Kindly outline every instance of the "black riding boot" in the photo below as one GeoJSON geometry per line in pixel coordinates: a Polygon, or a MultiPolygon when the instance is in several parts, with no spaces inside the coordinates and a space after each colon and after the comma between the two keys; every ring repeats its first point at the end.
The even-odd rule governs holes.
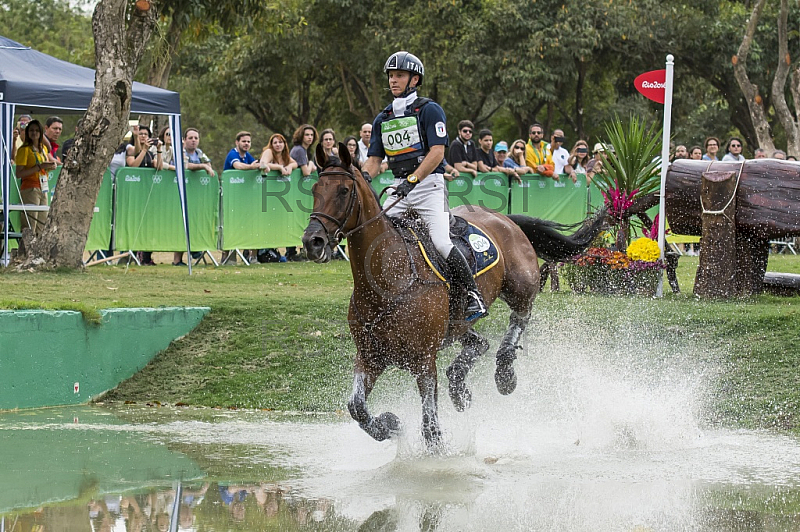
{"type": "Polygon", "coordinates": [[[459,249],[454,246],[446,259],[446,263],[454,283],[465,292],[467,301],[465,311],[466,321],[473,321],[488,314],[488,310],[478,289],[467,262],[459,249]]]}

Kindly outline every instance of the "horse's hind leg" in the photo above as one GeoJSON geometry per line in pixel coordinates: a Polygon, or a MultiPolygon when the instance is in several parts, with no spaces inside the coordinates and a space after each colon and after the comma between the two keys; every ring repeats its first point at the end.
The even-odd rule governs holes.
{"type": "Polygon", "coordinates": [[[422,433],[429,450],[433,451],[441,444],[441,432],[439,424],[437,406],[438,390],[438,386],[435,361],[431,370],[430,367],[421,374],[417,376],[417,384],[422,403],[422,433]]]}
{"type": "Polygon", "coordinates": [[[449,394],[454,406],[458,412],[462,412],[469,406],[471,399],[471,393],[466,384],[466,379],[467,375],[479,357],[488,350],[489,345],[486,339],[471,329],[458,339],[462,346],[462,351],[453,361],[446,371],[449,382],[449,394]]]}
{"type": "Polygon", "coordinates": [[[517,381],[513,366],[513,363],[516,358],[516,351],[522,348],[521,342],[522,336],[530,317],[529,313],[523,315],[512,310],[509,320],[509,326],[504,336],[496,356],[496,365],[495,380],[498,391],[503,395],[507,395],[513,392],[516,387],[517,381]]]}
{"type": "Polygon", "coordinates": [[[396,415],[390,412],[385,412],[377,417],[372,417],[369,413],[367,407],[367,399],[372,390],[377,379],[383,370],[368,370],[357,362],[354,374],[353,391],[347,406],[351,415],[359,424],[361,428],[377,441],[382,441],[397,434],[400,430],[400,422],[396,415]]]}

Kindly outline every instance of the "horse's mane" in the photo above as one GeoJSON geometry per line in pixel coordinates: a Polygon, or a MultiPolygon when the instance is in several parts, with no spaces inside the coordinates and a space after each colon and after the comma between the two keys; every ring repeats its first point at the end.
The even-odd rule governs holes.
{"type": "MultiPolygon", "coordinates": [[[[358,175],[366,181],[361,171],[361,167],[359,163],[356,159],[352,159],[344,144],[339,143],[339,153],[344,155],[341,157],[335,155],[329,156],[325,155],[319,144],[317,148],[317,161],[323,172],[327,169],[333,167],[338,168],[354,176],[358,175]]],[[[369,189],[372,193],[379,207],[382,205],[378,194],[371,185],[367,183],[369,189]]]]}

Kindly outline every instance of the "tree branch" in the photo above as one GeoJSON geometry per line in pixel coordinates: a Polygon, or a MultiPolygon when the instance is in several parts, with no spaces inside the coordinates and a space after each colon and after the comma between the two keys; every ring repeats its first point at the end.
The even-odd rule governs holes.
{"type": "Polygon", "coordinates": [[[756,85],[750,82],[746,68],[746,62],[757,26],[758,21],[763,10],[766,0],[758,0],[750,16],[745,33],[737,53],[732,59],[735,78],[746,99],[755,130],[759,147],[774,150],[774,145],[771,137],[769,124],[766,118],[764,103],[756,85]]]}
{"type": "MultiPolygon", "coordinates": [[[[772,86],[772,96],[776,113],[787,135],[788,152],[797,153],[800,148],[800,127],[797,122],[796,113],[794,117],[786,101],[785,94],[785,88],[791,65],[791,57],[788,50],[788,35],[787,26],[789,6],[787,0],[781,0],[781,6],[778,21],[778,63],[772,86]]],[[[800,108],[800,101],[795,99],[795,109],[800,108]]]]}

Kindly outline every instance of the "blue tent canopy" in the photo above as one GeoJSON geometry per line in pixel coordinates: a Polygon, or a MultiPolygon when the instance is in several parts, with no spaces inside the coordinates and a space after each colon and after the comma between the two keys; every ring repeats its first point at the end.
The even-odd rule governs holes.
{"type": "MultiPolygon", "coordinates": [[[[3,251],[0,261],[2,265],[8,265],[9,196],[11,173],[10,149],[15,113],[83,112],[88,108],[95,90],[95,70],[60,60],[4,37],[0,35],[0,176],[2,184],[2,210],[3,232],[2,239],[3,251]]],[[[178,93],[140,83],[134,82],[132,89],[131,112],[137,114],[156,114],[169,116],[175,154],[182,154],[182,140],[180,118],[180,99],[178,93]]],[[[183,179],[178,179],[178,190],[182,206],[187,245],[190,250],[186,197],[183,179]]],[[[174,158],[177,174],[183,176],[183,156],[174,158]]]]}

